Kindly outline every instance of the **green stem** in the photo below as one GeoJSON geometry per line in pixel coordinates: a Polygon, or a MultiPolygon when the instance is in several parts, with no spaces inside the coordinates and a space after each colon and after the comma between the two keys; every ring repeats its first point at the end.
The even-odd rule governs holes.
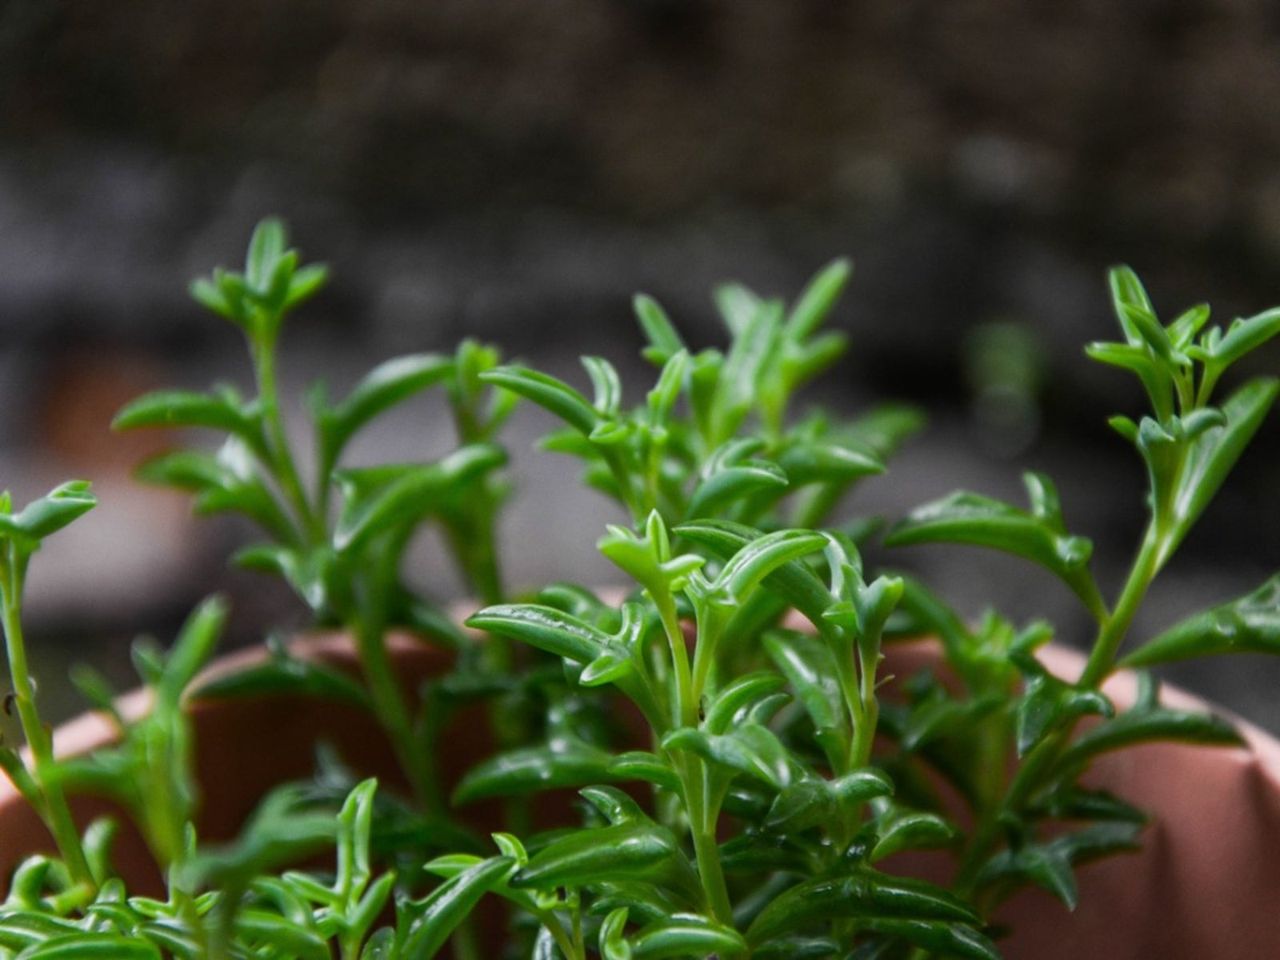
{"type": "Polygon", "coordinates": [[[692,837],[700,880],[707,899],[707,907],[716,919],[728,925],[732,925],[732,908],[720,859],[716,833],[719,803],[714,798],[706,763],[697,758],[689,757],[680,765],[692,837]]]}
{"type": "Polygon", "coordinates": [[[1154,519],[1149,526],[1134,565],[1114,609],[1101,628],[1079,682],[1080,687],[1096,687],[1114,670],[1116,657],[1131,624],[1158,570],[1164,548],[1164,538],[1158,531],[1159,524],[1154,519]]]}
{"type": "MultiPolygon", "coordinates": [[[[1096,688],[1114,669],[1116,657],[1131,624],[1159,568],[1166,545],[1159,518],[1153,517],[1148,527],[1133,566],[1112,612],[1102,625],[1078,684],[1082,688],[1096,688]]],[[[1002,803],[988,811],[979,826],[958,874],[957,888],[964,896],[970,893],[978,871],[999,835],[999,815],[1005,811],[1017,811],[1039,785],[1044,774],[1051,770],[1070,740],[1077,720],[1040,741],[1019,766],[1002,803]]]]}
{"type": "MultiPolygon", "coordinates": [[[[708,908],[717,919],[727,924],[732,924],[732,910],[718,850],[716,831],[720,805],[713,796],[706,764],[699,758],[686,756],[676,759],[676,768],[681,778],[700,880],[707,898],[708,908]]],[[[672,707],[673,726],[696,726],[698,719],[698,694],[690,668],[686,643],[674,600],[669,593],[653,596],[671,649],[675,678],[675,702],[672,707]]]]}
{"type": "Polygon", "coordinates": [[[415,738],[410,714],[390,662],[383,629],[362,616],[351,628],[356,635],[361,664],[379,720],[390,738],[398,759],[417,797],[431,813],[439,813],[443,806],[431,765],[415,738]]]}
{"type": "Polygon", "coordinates": [[[41,813],[73,880],[95,892],[97,888],[84,853],[80,834],[75,824],[63,788],[51,780],[50,774],[54,759],[51,735],[39,716],[35,701],[35,685],[30,676],[21,617],[21,600],[25,577],[26,557],[12,541],[2,564],[0,587],[7,657],[14,689],[14,701],[32,760],[34,777],[41,799],[41,813]]]}
{"type": "Polygon", "coordinates": [[[543,926],[549,931],[566,960],[585,960],[585,951],[579,949],[553,912],[547,911],[540,911],[536,915],[543,926]]]}
{"type": "Polygon", "coordinates": [[[869,764],[878,721],[879,707],[876,691],[876,668],[879,655],[879,645],[877,641],[870,657],[864,657],[862,646],[858,646],[859,669],[861,686],[860,690],[861,710],[860,722],[855,730],[853,746],[851,770],[861,769],[869,764]]]}
{"type": "Polygon", "coordinates": [[[674,600],[669,593],[652,597],[658,610],[670,646],[675,677],[675,701],[672,705],[672,727],[695,726],[698,720],[698,704],[694,690],[687,646],[674,600]]]}
{"type": "Polygon", "coordinates": [[[299,522],[307,537],[313,543],[323,542],[326,538],[323,516],[313,510],[304,491],[291,451],[280,410],[276,370],[274,338],[252,337],[251,347],[264,423],[266,427],[273,467],[284,494],[293,505],[299,522]]]}

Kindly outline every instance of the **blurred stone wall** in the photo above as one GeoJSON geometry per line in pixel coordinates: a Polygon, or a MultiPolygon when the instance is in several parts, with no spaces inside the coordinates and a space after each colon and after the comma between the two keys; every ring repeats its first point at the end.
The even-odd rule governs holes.
{"type": "MultiPolygon", "coordinates": [[[[935,424],[889,479],[870,484],[857,507],[891,514],[959,485],[1016,498],[1021,468],[1047,469],[1059,478],[1070,522],[1097,539],[1100,569],[1114,578],[1138,530],[1141,472],[1101,419],[1140,400],[1123,377],[1083,361],[1080,345],[1111,333],[1102,271],[1117,259],[1132,262],[1166,311],[1209,297],[1224,317],[1280,303],[1280,12],[1265,2],[890,2],[662,0],[188,2],[7,0],[0,10],[0,480],[25,495],[73,473],[97,477],[105,503],[79,536],[55,543],[33,587],[33,610],[57,657],[79,656],[90,637],[106,662],[137,629],[169,630],[194,598],[217,586],[235,595],[239,643],[292,606],[286,594],[223,570],[223,555],[245,533],[230,523],[190,521],[179,499],[139,491],[127,475],[162,439],[110,437],[105,427],[115,406],[145,387],[246,378],[236,334],[186,301],[186,279],[238,257],[255,219],[282,212],[304,251],[335,266],[333,288],[298,317],[286,340],[286,378],[295,388],[320,375],[341,387],[389,352],[448,348],[461,334],[478,335],[573,377],[575,353],[603,352],[643,383],[628,299],[637,288],[658,296],[700,344],[719,337],[707,291],[727,277],[787,295],[831,255],[852,254],[858,273],[837,318],[855,346],[822,398],[848,409],[891,397],[925,405],[935,424]],[[1016,425],[972,387],[991,331],[1012,331],[1033,371],[1030,408],[1016,425]]],[[[1196,605],[1244,592],[1278,565],[1277,427],[1272,425],[1158,591],[1147,630],[1196,605]]],[[[506,530],[516,581],[608,577],[591,550],[608,508],[564,499],[574,467],[527,449],[547,421],[529,410],[514,425],[523,492],[506,530]]],[[[996,557],[928,551],[892,559],[928,572],[971,614],[989,596],[1019,615],[1060,613],[1068,641],[1085,630],[1063,590],[996,557]]],[[[1182,679],[1278,727],[1280,670],[1245,661],[1182,679]]],[[[358,451],[363,458],[420,456],[448,441],[428,405],[379,430],[358,451]]],[[[447,595],[457,587],[425,544],[419,573],[447,595]]],[[[1274,350],[1253,369],[1276,369],[1274,350]]]]}

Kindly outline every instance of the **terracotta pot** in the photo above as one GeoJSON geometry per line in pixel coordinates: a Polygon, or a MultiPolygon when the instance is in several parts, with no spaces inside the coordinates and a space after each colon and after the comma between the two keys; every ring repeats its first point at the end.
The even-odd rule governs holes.
{"type": "MultiPolygon", "coordinates": [[[[1144,746],[1102,758],[1089,776],[1092,786],[1106,787],[1155,815],[1141,852],[1086,866],[1080,874],[1080,906],[1072,915],[1046,893],[1030,890],[1011,901],[999,916],[1016,930],[1001,946],[1009,960],[1074,960],[1078,958],[1238,960],[1280,956],[1280,924],[1272,914],[1280,885],[1280,743],[1246,723],[1238,722],[1247,746],[1231,749],[1170,745],[1144,746]]],[[[198,773],[203,799],[200,831],[209,839],[229,838],[267,788],[310,774],[316,740],[330,741],[363,772],[399,782],[392,753],[372,720],[359,710],[297,697],[194,703],[198,773]]],[[[7,877],[20,858],[52,844],[34,815],[6,782],[0,785],[0,876],[7,877]]],[[[446,781],[455,777],[488,748],[482,722],[464,719],[444,741],[439,762],[446,781]]],[[[392,654],[407,689],[446,668],[448,655],[406,638],[392,640],[392,654]]],[[[77,753],[111,741],[113,730],[101,716],[89,713],[60,728],[54,736],[58,752],[77,753]]],[[[122,871],[134,882],[155,887],[159,880],[135,831],[124,831],[117,852],[122,871]]],[[[887,670],[902,677],[939,661],[936,645],[923,641],[892,646],[887,670]]],[[[298,653],[354,671],[355,656],[343,637],[311,638],[296,645],[298,653]]],[[[1044,656],[1051,669],[1067,679],[1079,673],[1083,660],[1071,651],[1051,647],[1044,656]]],[[[1134,701],[1134,678],[1121,675],[1107,689],[1122,710],[1134,701]]],[[[220,660],[211,670],[222,674],[265,655],[254,649],[220,660]]],[[[1204,711],[1208,705],[1178,690],[1166,689],[1165,702],[1204,711]]],[[[88,818],[108,807],[94,799],[75,802],[76,815],[88,818]]],[[[126,714],[146,710],[146,694],[134,692],[122,700],[126,714]]]]}

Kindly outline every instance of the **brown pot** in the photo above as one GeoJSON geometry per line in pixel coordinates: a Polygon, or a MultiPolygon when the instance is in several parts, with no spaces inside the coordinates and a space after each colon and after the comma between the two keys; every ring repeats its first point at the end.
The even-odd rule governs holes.
{"type": "MultiPolygon", "coordinates": [[[[1033,889],[1013,899],[999,917],[1016,931],[1001,945],[1008,960],[1065,960],[1091,956],[1119,960],[1250,960],[1280,956],[1280,924],[1273,912],[1280,885],[1280,743],[1251,725],[1237,721],[1247,745],[1231,749],[1165,744],[1140,747],[1100,759],[1088,778],[1154,814],[1142,851],[1085,867],[1080,874],[1080,906],[1072,915],[1047,894],[1033,889]]],[[[242,701],[201,702],[193,705],[198,777],[202,792],[201,835],[209,839],[229,838],[267,788],[310,775],[316,740],[328,740],[365,773],[399,782],[392,753],[373,720],[357,709],[302,698],[280,696],[242,701]]],[[[7,877],[19,859],[52,846],[39,821],[6,781],[0,784],[0,876],[7,877]]],[[[439,762],[445,779],[453,779],[487,748],[484,725],[465,720],[445,739],[439,762]]],[[[405,637],[390,644],[398,672],[408,688],[446,668],[449,656],[405,637]]],[[[100,714],[86,714],[58,729],[54,741],[59,754],[81,753],[112,741],[113,729],[100,714]]],[[[128,879],[152,886],[159,880],[136,833],[126,830],[118,842],[117,860],[128,879]]],[[[892,646],[886,670],[902,676],[938,662],[936,645],[923,641],[892,646]]],[[[354,652],[342,637],[324,636],[299,642],[297,653],[355,670],[354,652]]],[[[1073,678],[1083,666],[1079,655],[1060,647],[1045,651],[1046,664],[1063,678],[1073,678]]],[[[1107,688],[1121,710],[1134,702],[1134,678],[1121,674],[1107,688]]],[[[212,669],[216,674],[234,670],[265,655],[252,649],[221,660],[212,669]]],[[[1163,699],[1170,704],[1205,711],[1208,705],[1184,692],[1166,688],[1163,699]]],[[[146,693],[134,692],[121,701],[126,715],[146,710],[146,693]]],[[[74,804],[78,817],[101,813],[108,805],[87,798],[74,804]]]]}

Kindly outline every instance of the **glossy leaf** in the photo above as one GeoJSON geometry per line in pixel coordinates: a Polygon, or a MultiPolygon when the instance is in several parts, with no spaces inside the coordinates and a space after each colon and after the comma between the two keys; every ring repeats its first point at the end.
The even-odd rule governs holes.
{"type": "Polygon", "coordinates": [[[137,938],[110,933],[82,932],[53,937],[23,951],[19,956],[25,960],[161,960],[161,954],[153,944],[137,938]]]}
{"type": "Polygon", "coordinates": [[[1055,492],[1047,477],[1027,473],[1025,480],[1032,502],[1032,511],[1028,512],[982,495],[960,492],[916,509],[892,530],[886,540],[887,545],[898,546],[937,542],[950,542],[991,548],[1016,555],[1037,563],[1059,576],[1092,609],[1098,609],[1097,591],[1087,565],[1092,553],[1092,543],[1085,538],[1066,534],[1055,492]]]}
{"type": "Polygon", "coordinates": [[[843,292],[852,273],[852,263],[846,259],[837,259],[826,266],[813,277],[800,295],[787,317],[785,324],[787,335],[798,339],[809,336],[822,324],[843,292]]]}
{"type": "Polygon", "coordinates": [[[1074,874],[1075,867],[1101,857],[1138,848],[1137,837],[1141,827],[1132,823],[1109,823],[1096,825],[1079,831],[1062,835],[1042,844],[1030,844],[1016,850],[1005,850],[993,857],[983,868],[978,877],[979,884],[985,885],[1012,880],[1033,883],[1051,892],[1071,909],[1077,907],[1078,890],[1074,874]]]}
{"type": "Polygon", "coordinates": [[[401,956],[415,960],[430,960],[444,945],[457,926],[467,917],[483,895],[508,879],[515,864],[509,857],[495,857],[484,861],[445,881],[425,899],[412,904],[407,908],[413,916],[400,952],[401,956]]]}
{"type": "Polygon", "coordinates": [[[454,804],[465,804],[492,796],[516,796],[553,788],[576,787],[615,780],[611,768],[612,757],[608,752],[576,739],[556,736],[546,745],[523,748],[498,754],[473,767],[460,781],[453,794],[454,804]]]}
{"type": "Polygon", "coordinates": [[[248,404],[228,388],[213,394],[178,390],[157,391],[143,396],[129,403],[117,413],[112,422],[112,428],[118,430],[154,427],[198,427],[216,429],[241,436],[260,452],[267,448],[261,430],[260,414],[256,406],[248,404]]]}
{"type": "Polygon", "coordinates": [[[855,919],[862,923],[877,920],[929,920],[966,925],[977,924],[978,917],[969,906],[944,889],[920,880],[894,877],[869,869],[861,869],[845,877],[813,880],[796,885],[779,896],[763,910],[747,931],[747,940],[753,944],[764,942],[816,922],[840,919],[855,919]]]}
{"type": "MultiPolygon", "coordinates": [[[[823,615],[832,599],[826,584],[804,564],[791,561],[772,571],[762,582],[769,588],[775,590],[816,625],[824,624],[823,615]]],[[[703,520],[682,524],[674,529],[674,533],[706,548],[722,558],[731,557],[748,544],[760,538],[761,532],[746,525],[720,520],[703,520]]]]}
{"type": "Polygon", "coordinates": [[[644,352],[646,359],[658,364],[665,364],[675,355],[685,348],[684,343],[663,309],[653,298],[643,294],[637,294],[633,300],[633,307],[640,324],[648,339],[649,343],[644,352]]]}
{"type": "Polygon", "coordinates": [[[747,945],[742,935],[732,928],[695,914],[678,913],[641,929],[632,939],[632,956],[637,960],[669,960],[667,958],[697,956],[736,956],[746,951],[747,945]]]}
{"type": "Polygon", "coordinates": [[[520,395],[545,408],[585,435],[589,435],[602,421],[601,416],[580,392],[554,377],[522,367],[509,365],[496,368],[480,375],[481,380],[520,395]]]}
{"type": "Polygon", "coordinates": [[[9,538],[26,543],[36,543],[60,530],[96,506],[97,501],[87,481],[69,481],[56,487],[44,496],[33,501],[16,514],[5,512],[0,513],[0,538],[9,538]]]}
{"type": "Polygon", "coordinates": [[[1000,960],[1001,955],[995,944],[987,937],[972,926],[917,919],[874,918],[862,924],[867,931],[898,938],[937,955],[950,957],[959,960],[1000,960]]]}
{"type": "Polygon", "coordinates": [[[1060,767],[1070,769],[1099,754],[1129,747],[1139,743],[1155,741],[1176,741],[1209,745],[1235,746],[1242,742],[1240,735],[1228,721],[1212,715],[1161,707],[1134,709],[1099,724],[1081,734],[1063,754],[1060,767]]]}
{"type": "Polygon", "coordinates": [[[747,722],[738,725],[730,732],[720,735],[710,734],[703,730],[685,727],[672,731],[663,738],[663,749],[688,751],[731,770],[753,777],[775,788],[781,788],[792,780],[796,772],[794,762],[789,753],[772,731],[758,723],[747,722]]]}
{"type": "Polygon", "coordinates": [[[868,856],[868,861],[873,863],[902,851],[933,848],[949,845],[959,836],[956,828],[936,814],[897,806],[890,804],[876,822],[876,840],[868,856]]]}
{"type": "Polygon", "coordinates": [[[470,617],[465,624],[471,628],[490,632],[526,643],[538,649],[583,665],[593,661],[613,645],[612,637],[593,625],[555,608],[534,604],[507,604],[486,607],[470,617]]]}
{"type": "Polygon", "coordinates": [[[511,879],[513,888],[546,890],[558,887],[585,887],[596,883],[635,881],[657,882],[670,881],[673,875],[687,872],[687,864],[675,838],[666,828],[654,824],[630,823],[575,831],[550,842],[535,854],[511,879]]]}
{"type": "Polygon", "coordinates": [[[1176,496],[1172,503],[1173,545],[1182,539],[1209,504],[1259,428],[1280,391],[1280,381],[1273,379],[1259,379],[1250,382],[1235,392],[1221,407],[1226,425],[1205,430],[1193,443],[1181,474],[1176,496]]]}
{"type": "Polygon", "coordinates": [[[1280,576],[1275,576],[1246,596],[1193,616],[1164,632],[1123,659],[1122,665],[1128,667],[1144,667],[1192,658],[1232,653],[1280,653],[1280,576]]]}
{"type": "Polygon", "coordinates": [[[1016,743],[1019,756],[1024,756],[1047,735],[1067,723],[1087,714],[1099,714],[1109,717],[1114,716],[1114,708],[1110,701],[1098,691],[1078,689],[1046,673],[1038,673],[1029,680],[1026,692],[1019,702],[1016,713],[1016,743]]]}
{"type": "Polygon", "coordinates": [[[766,652],[786,678],[814,724],[816,739],[834,766],[848,756],[851,733],[847,710],[839,684],[834,652],[828,644],[816,638],[793,632],[765,634],[762,640],[766,652]]]}
{"type": "Polygon", "coordinates": [[[417,520],[423,513],[439,507],[446,493],[505,463],[507,454],[500,448],[489,444],[476,444],[461,448],[435,464],[418,466],[400,473],[370,496],[359,496],[360,476],[357,472],[343,473],[348,500],[334,534],[334,547],[342,553],[356,550],[373,538],[404,524],[417,520]]]}
{"type": "Polygon", "coordinates": [[[373,706],[367,689],[348,674],[318,662],[280,654],[262,662],[210,680],[192,691],[192,697],[198,700],[224,699],[284,695],[298,695],[348,703],[368,709],[373,706]]]}
{"type": "Polygon", "coordinates": [[[320,423],[325,443],[332,456],[343,447],[352,435],[378,415],[426,388],[445,379],[454,369],[452,359],[436,354],[425,353],[401,356],[381,363],[363,378],[343,401],[321,412],[320,423]]]}

